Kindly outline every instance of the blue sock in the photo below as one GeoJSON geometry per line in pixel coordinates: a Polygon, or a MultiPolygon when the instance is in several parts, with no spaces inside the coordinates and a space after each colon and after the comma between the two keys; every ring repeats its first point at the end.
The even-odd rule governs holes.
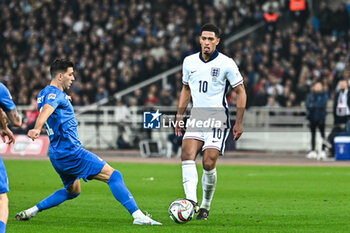
{"type": "Polygon", "coordinates": [[[37,206],[39,210],[40,211],[56,206],[64,202],[64,201],[76,198],[81,193],[77,194],[70,193],[65,189],[60,189],[48,197],[37,204],[37,206]]]}
{"type": "Polygon", "coordinates": [[[134,198],[133,197],[131,193],[126,186],[123,179],[122,175],[119,171],[115,170],[108,181],[108,184],[114,196],[129,212],[131,214],[137,210],[139,209],[134,198]]]}
{"type": "Polygon", "coordinates": [[[0,221],[0,233],[5,233],[6,231],[6,224],[4,222],[0,221]]]}

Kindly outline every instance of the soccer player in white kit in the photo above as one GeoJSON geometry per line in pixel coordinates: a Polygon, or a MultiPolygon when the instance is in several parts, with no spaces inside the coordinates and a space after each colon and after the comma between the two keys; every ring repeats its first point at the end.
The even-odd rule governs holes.
{"type": "MultiPolygon", "coordinates": [[[[183,87],[180,95],[177,116],[177,122],[181,121],[184,113],[191,98],[193,104],[190,120],[207,117],[218,116],[222,123],[221,127],[214,127],[209,130],[201,130],[197,128],[194,130],[187,129],[183,139],[181,160],[182,158],[182,164],[183,184],[186,198],[192,202],[195,207],[195,211],[198,212],[197,220],[207,220],[208,218],[210,207],[215,190],[217,179],[216,162],[220,154],[223,155],[225,147],[225,142],[229,133],[230,126],[226,96],[226,93],[229,86],[237,93],[237,111],[235,124],[233,128],[234,140],[238,140],[243,132],[242,122],[246,103],[246,93],[243,83],[243,79],[234,60],[217,51],[216,48],[220,41],[220,29],[212,24],[205,24],[201,29],[201,33],[199,39],[201,47],[201,51],[195,54],[185,57],[183,64],[183,87]],[[196,156],[202,149],[203,153],[203,174],[202,178],[203,198],[199,208],[197,198],[197,193],[198,175],[195,162],[196,156]]],[[[175,130],[176,136],[182,136],[184,129],[180,124],[176,124],[175,130]]]]}

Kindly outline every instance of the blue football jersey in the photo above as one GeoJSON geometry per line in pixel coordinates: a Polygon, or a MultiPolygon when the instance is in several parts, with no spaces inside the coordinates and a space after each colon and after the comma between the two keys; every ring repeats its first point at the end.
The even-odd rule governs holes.
{"type": "Polygon", "coordinates": [[[59,158],[65,157],[71,155],[83,146],[79,139],[77,127],[78,123],[76,120],[73,107],[66,94],[66,93],[54,86],[48,86],[39,93],[37,101],[40,112],[46,103],[55,108],[55,110],[50,116],[45,124],[50,141],[50,146],[49,151],[51,157],[59,158]]]}
{"type": "MultiPolygon", "coordinates": [[[[10,93],[8,89],[4,84],[0,82],[0,107],[5,111],[10,111],[16,108],[16,106],[13,101],[10,93]]],[[[0,194],[3,193],[8,192],[9,190],[8,180],[6,170],[1,158],[1,155],[0,158],[0,194]]]]}
{"type": "Polygon", "coordinates": [[[13,101],[10,93],[8,89],[4,84],[0,82],[0,107],[5,111],[10,111],[16,108],[16,106],[13,101]]]}

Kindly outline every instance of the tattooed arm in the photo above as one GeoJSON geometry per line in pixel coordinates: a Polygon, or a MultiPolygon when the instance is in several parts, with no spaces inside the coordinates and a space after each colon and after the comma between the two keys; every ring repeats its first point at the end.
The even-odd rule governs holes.
{"type": "Polygon", "coordinates": [[[17,109],[16,108],[12,110],[8,112],[7,111],[7,115],[9,119],[13,124],[14,125],[18,127],[20,127],[22,123],[22,118],[17,109]]]}

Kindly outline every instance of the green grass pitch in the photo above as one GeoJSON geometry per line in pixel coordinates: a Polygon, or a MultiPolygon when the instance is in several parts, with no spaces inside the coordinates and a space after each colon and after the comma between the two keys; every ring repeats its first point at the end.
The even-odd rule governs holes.
{"type": "MultiPolygon", "coordinates": [[[[175,199],[184,197],[180,165],[115,163],[109,163],[115,168],[122,172],[126,183],[133,194],[140,208],[151,213],[155,219],[163,222],[164,226],[132,226],[132,218],[122,206],[115,200],[106,184],[96,181],[82,182],[82,193],[77,199],[64,203],[58,207],[40,213],[30,221],[20,222],[13,219],[16,212],[32,206],[58,189],[62,188],[61,181],[49,161],[23,161],[5,160],[10,182],[10,215],[7,229],[9,233],[72,232],[76,233],[85,232],[89,233],[124,232],[184,232],[188,233],[197,232],[316,232],[350,232],[350,169],[346,167],[289,167],[267,166],[218,166],[218,182],[209,220],[205,221],[193,221],[182,225],[174,223],[169,217],[167,212],[169,204],[175,199]]],[[[201,184],[199,184],[198,200],[201,200],[201,184]]],[[[202,168],[198,165],[200,176],[202,168]]]]}

